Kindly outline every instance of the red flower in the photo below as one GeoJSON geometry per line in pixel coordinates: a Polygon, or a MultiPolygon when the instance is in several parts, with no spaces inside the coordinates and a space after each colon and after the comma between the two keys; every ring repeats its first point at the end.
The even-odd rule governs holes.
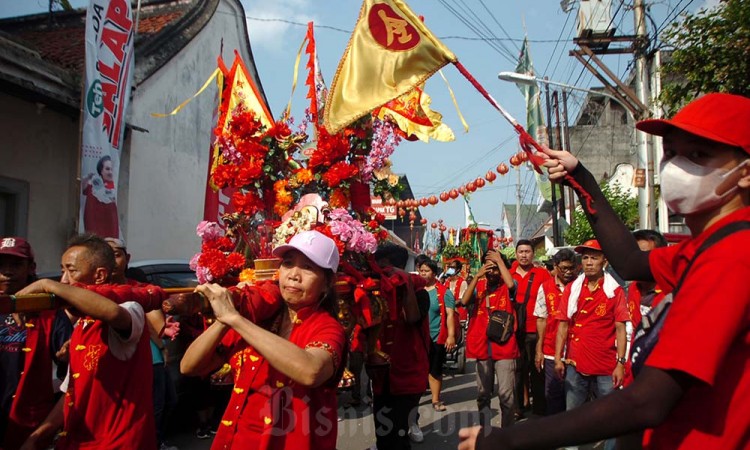
{"type": "Polygon", "coordinates": [[[378,228],[379,227],[379,223],[375,220],[372,220],[368,222],[368,227],[372,230],[374,230],[378,228]]]}
{"type": "Polygon", "coordinates": [[[207,249],[206,251],[202,252],[198,262],[200,266],[206,267],[212,275],[214,279],[219,279],[228,273],[229,269],[224,253],[216,249],[207,249]]]}
{"type": "Polygon", "coordinates": [[[342,159],[349,153],[350,147],[348,140],[340,134],[335,135],[331,135],[323,128],[321,128],[318,137],[317,148],[313,150],[308,165],[309,168],[315,168],[319,166],[330,166],[336,161],[342,159]]]}
{"type": "Polygon", "coordinates": [[[237,178],[238,170],[237,166],[230,164],[219,164],[214,170],[212,174],[212,178],[213,182],[216,186],[220,188],[224,188],[228,186],[234,186],[234,180],[237,178]]]}
{"type": "Polygon", "coordinates": [[[246,186],[255,182],[263,174],[262,165],[262,160],[253,159],[245,162],[239,167],[236,176],[236,186],[246,186]]]}
{"type": "Polygon", "coordinates": [[[291,131],[288,125],[284,122],[277,122],[265,133],[266,137],[270,137],[278,141],[281,141],[291,136],[291,131]]]}
{"type": "Polygon", "coordinates": [[[251,192],[244,194],[240,192],[235,192],[232,198],[232,205],[236,211],[249,215],[253,215],[264,207],[263,201],[259,197],[257,193],[251,192]]]}
{"type": "Polygon", "coordinates": [[[381,213],[377,213],[375,216],[375,220],[380,224],[381,224],[386,220],[385,216],[381,213]]]}
{"type": "Polygon", "coordinates": [[[233,269],[239,269],[244,267],[246,262],[244,256],[236,252],[232,252],[227,256],[226,260],[228,265],[233,269]]]}
{"type": "Polygon", "coordinates": [[[330,187],[337,187],[342,181],[353,177],[358,174],[359,171],[357,167],[351,164],[341,161],[332,165],[322,177],[323,181],[330,187]]]}
{"type": "Polygon", "coordinates": [[[224,236],[219,238],[205,241],[202,246],[202,251],[213,250],[228,251],[234,248],[234,242],[228,237],[224,236]]]}

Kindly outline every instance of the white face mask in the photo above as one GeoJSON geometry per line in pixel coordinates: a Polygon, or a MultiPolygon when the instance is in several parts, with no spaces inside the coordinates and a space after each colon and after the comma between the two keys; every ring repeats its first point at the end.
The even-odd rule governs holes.
{"type": "Polygon", "coordinates": [[[445,272],[446,276],[452,276],[456,274],[456,270],[454,268],[450,268],[445,272]]]}
{"type": "Polygon", "coordinates": [[[738,188],[735,179],[731,186],[721,186],[731,181],[732,175],[738,173],[750,160],[746,160],[731,170],[700,166],[684,156],[676,156],[661,163],[660,172],[662,194],[669,209],[679,214],[685,215],[699,213],[724,204],[738,188]]]}

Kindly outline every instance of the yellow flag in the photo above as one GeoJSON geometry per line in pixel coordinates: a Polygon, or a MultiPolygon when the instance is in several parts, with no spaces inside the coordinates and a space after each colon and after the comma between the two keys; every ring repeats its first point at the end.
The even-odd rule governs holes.
{"type": "Polygon", "coordinates": [[[336,133],[354,121],[382,105],[408,92],[423,82],[447,63],[456,61],[455,55],[439,41],[402,0],[364,0],[357,23],[334,77],[324,111],[324,124],[329,132],[336,133]]]}
{"type": "MultiPolygon", "coordinates": [[[[222,95],[217,127],[223,133],[228,127],[231,120],[233,111],[241,104],[246,109],[255,113],[259,121],[265,126],[270,128],[273,124],[273,119],[268,107],[261,97],[258,87],[249,75],[246,67],[240,56],[236,52],[234,62],[226,78],[227,82],[228,95],[222,95]]],[[[214,141],[210,162],[209,183],[213,189],[217,190],[210,177],[218,165],[224,163],[218,143],[214,141]]]]}

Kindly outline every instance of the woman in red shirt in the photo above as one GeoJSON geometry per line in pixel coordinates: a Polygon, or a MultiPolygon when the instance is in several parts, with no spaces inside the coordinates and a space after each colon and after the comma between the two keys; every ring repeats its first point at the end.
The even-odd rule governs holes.
{"type": "Polygon", "coordinates": [[[225,364],[231,365],[235,382],[233,392],[211,449],[261,448],[335,449],[337,435],[336,392],[345,346],[344,330],[331,313],[335,304],[334,276],[339,260],[337,247],[331,239],[316,231],[305,231],[294,236],[288,244],[276,248],[273,253],[282,259],[278,287],[272,284],[242,286],[243,295],[259,294],[269,301],[284,300],[280,311],[268,320],[256,324],[244,317],[235,309],[230,291],[216,284],[201,285],[196,290],[208,297],[217,320],[188,349],[181,363],[181,371],[186,374],[205,376],[225,364]]]}

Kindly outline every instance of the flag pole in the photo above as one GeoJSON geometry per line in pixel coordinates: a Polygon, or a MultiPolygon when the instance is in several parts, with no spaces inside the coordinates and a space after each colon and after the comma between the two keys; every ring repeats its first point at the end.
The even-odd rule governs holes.
{"type": "MultiPolygon", "coordinates": [[[[543,153],[541,146],[535,141],[518,121],[505,110],[489,93],[468,71],[457,59],[453,64],[458,70],[500,113],[513,127],[519,135],[520,142],[523,149],[529,157],[529,159],[537,172],[541,173],[540,165],[545,161],[533,152],[532,147],[538,151],[543,153]]],[[[570,185],[585,201],[586,208],[590,214],[595,214],[596,210],[593,207],[593,200],[590,194],[583,189],[584,188],[567,173],[564,178],[570,185]]]]}

